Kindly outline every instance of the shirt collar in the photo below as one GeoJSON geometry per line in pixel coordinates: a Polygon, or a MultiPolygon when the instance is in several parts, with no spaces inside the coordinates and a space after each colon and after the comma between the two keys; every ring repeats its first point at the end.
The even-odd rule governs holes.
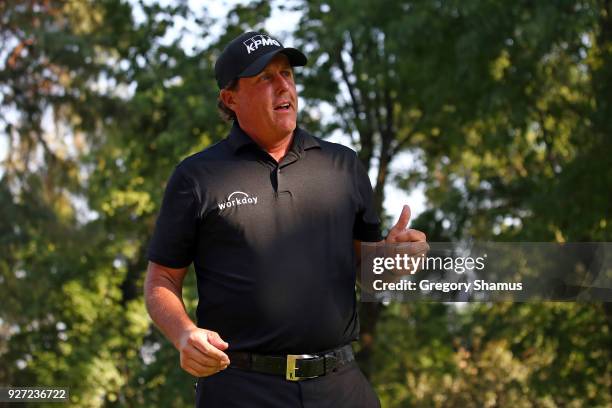
{"type": "Polygon", "coordinates": [[[236,153],[242,148],[249,145],[256,145],[252,138],[249,137],[240,127],[237,121],[234,119],[233,125],[230,131],[228,138],[228,142],[234,153],[236,153]]]}
{"type": "MultiPolygon", "coordinates": [[[[309,133],[298,126],[294,132],[295,137],[297,138],[298,146],[300,146],[300,150],[307,150],[313,148],[321,148],[319,141],[313,136],[309,133]]],[[[295,145],[295,140],[294,143],[295,145]]]]}
{"type": "MultiPolygon", "coordinates": [[[[244,147],[249,146],[258,146],[251,137],[242,130],[237,121],[234,122],[228,137],[228,142],[234,153],[235,154],[244,147]]],[[[307,132],[298,126],[294,132],[294,139],[290,150],[296,150],[295,148],[300,151],[307,150],[313,148],[320,148],[320,144],[318,140],[307,132]]]]}

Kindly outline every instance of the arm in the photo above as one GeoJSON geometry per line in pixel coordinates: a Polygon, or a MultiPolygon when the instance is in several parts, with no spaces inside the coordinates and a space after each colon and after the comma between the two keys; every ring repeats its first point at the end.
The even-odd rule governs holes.
{"type": "Polygon", "coordinates": [[[182,297],[182,287],[187,268],[176,269],[149,262],[144,288],[147,311],[156,325],[162,332],[174,345],[180,353],[180,361],[181,367],[192,375],[202,377],[211,375],[229,366],[229,357],[221,350],[226,350],[228,346],[216,332],[199,328],[193,323],[187,314],[182,297]]]}

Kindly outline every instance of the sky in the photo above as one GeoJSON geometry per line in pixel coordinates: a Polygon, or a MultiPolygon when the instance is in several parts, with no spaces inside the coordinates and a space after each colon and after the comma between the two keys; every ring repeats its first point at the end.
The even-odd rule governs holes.
{"type": "MultiPolygon", "coordinates": [[[[399,215],[404,204],[410,205],[413,219],[425,210],[426,201],[422,189],[416,189],[409,194],[395,187],[388,181],[385,191],[385,198],[384,206],[387,213],[395,220],[399,215]]],[[[192,10],[201,11],[202,6],[208,10],[208,14],[215,19],[216,23],[211,27],[206,27],[207,33],[215,37],[221,34],[224,22],[228,11],[232,9],[236,4],[244,4],[249,2],[242,0],[230,0],[203,2],[195,0],[187,0],[192,10]]],[[[274,7],[273,15],[265,22],[265,28],[271,35],[283,38],[285,46],[292,46],[293,43],[289,34],[299,21],[300,14],[296,12],[281,11],[274,7]]],[[[402,153],[395,158],[391,165],[391,175],[401,171],[407,171],[414,166],[413,156],[408,153],[402,153]]],[[[175,23],[175,28],[168,33],[166,40],[169,42],[181,35],[181,29],[185,28],[186,32],[197,33],[203,28],[196,26],[193,21],[181,20],[175,23]]],[[[338,130],[329,136],[327,140],[346,145],[354,149],[349,137],[338,130]]],[[[192,49],[202,38],[196,35],[182,34],[181,45],[187,50],[192,49]]],[[[6,158],[8,145],[8,136],[0,132],[0,163],[6,158]]],[[[136,21],[142,20],[142,13],[134,6],[134,17],[136,21]]],[[[370,178],[374,180],[377,169],[376,162],[371,165],[370,178]]],[[[333,113],[331,109],[322,109],[323,118],[333,113]]],[[[11,112],[4,111],[5,118],[11,118],[11,112]]],[[[286,6],[291,5],[291,0],[281,2],[286,6]]],[[[0,164],[0,177],[3,173],[3,169],[0,164]]],[[[170,0],[164,0],[160,2],[169,4],[170,0]]]]}

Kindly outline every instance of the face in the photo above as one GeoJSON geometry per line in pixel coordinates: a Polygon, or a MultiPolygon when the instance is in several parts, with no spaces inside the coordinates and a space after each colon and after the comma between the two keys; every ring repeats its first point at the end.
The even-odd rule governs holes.
{"type": "Polygon", "coordinates": [[[297,94],[292,69],[286,56],[282,54],[277,54],[264,69],[264,70],[254,77],[240,78],[237,90],[222,90],[221,96],[227,106],[235,112],[242,129],[250,135],[264,142],[272,142],[280,140],[290,135],[296,127],[297,111],[297,94]]]}

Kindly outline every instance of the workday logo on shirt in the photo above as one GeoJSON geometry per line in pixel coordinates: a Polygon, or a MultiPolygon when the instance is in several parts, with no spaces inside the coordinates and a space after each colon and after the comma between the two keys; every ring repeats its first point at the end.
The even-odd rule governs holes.
{"type": "Polygon", "coordinates": [[[219,210],[223,210],[227,208],[237,207],[243,205],[256,205],[258,200],[258,196],[249,196],[249,194],[239,191],[235,191],[228,196],[227,201],[218,204],[219,210]]]}

